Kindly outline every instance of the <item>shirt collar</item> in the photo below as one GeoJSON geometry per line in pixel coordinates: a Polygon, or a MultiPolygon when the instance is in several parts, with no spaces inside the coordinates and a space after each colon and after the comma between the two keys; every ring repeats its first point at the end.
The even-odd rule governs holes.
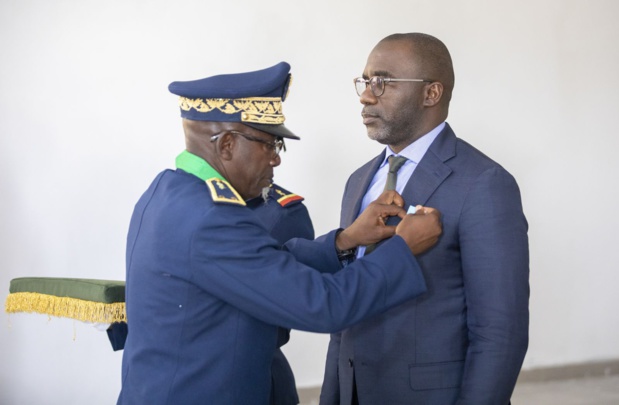
{"type": "Polygon", "coordinates": [[[426,134],[422,136],[409,145],[398,154],[397,154],[388,146],[386,147],[386,151],[384,159],[380,166],[383,167],[387,162],[388,157],[394,155],[403,156],[414,163],[418,164],[440,132],[444,129],[446,122],[443,122],[426,134]]]}

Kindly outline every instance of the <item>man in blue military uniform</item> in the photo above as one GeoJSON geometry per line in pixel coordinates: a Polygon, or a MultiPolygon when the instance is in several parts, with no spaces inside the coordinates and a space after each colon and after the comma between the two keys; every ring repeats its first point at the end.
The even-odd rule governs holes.
{"type": "MultiPolygon", "coordinates": [[[[255,211],[273,238],[281,245],[293,238],[314,239],[314,229],[307,209],[303,203],[303,197],[288,191],[276,184],[274,184],[263,190],[263,195],[247,201],[247,206],[255,211]]],[[[294,375],[288,362],[280,347],[289,342],[290,330],[285,328],[278,328],[278,347],[275,351],[271,367],[272,381],[270,400],[270,405],[295,405],[299,403],[294,375]]],[[[107,330],[108,337],[114,350],[122,350],[125,345],[128,332],[128,327],[125,322],[112,324],[107,330]]]]}
{"type": "Polygon", "coordinates": [[[278,326],[317,332],[334,332],[406,301],[425,291],[425,282],[415,256],[432,247],[441,234],[440,213],[430,208],[419,208],[416,215],[406,215],[401,197],[395,192],[384,193],[347,228],[332,231],[316,240],[294,239],[281,248],[255,211],[247,208],[247,201],[259,196],[273,181],[273,168],[279,165],[283,139],[299,139],[283,125],[281,106],[290,80],[289,65],[283,62],[270,68],[248,73],[215,76],[191,82],[173,82],[168,89],[179,96],[187,149],[176,158],[177,169],[162,171],[136,204],[129,228],[127,243],[126,305],[128,322],[131,326],[123,357],[122,384],[118,404],[268,404],[271,387],[271,363],[278,346],[278,326]],[[374,243],[391,236],[369,256],[352,262],[345,271],[338,271],[357,246],[374,243]],[[403,219],[397,227],[385,225],[386,218],[397,215],[403,219]]]}

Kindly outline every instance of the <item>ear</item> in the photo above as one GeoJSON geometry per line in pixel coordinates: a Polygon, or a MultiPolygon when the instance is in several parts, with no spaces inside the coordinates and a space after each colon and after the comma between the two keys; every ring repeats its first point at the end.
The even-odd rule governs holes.
{"type": "Polygon", "coordinates": [[[216,143],[216,149],[218,154],[221,159],[226,160],[232,160],[234,154],[234,150],[236,145],[236,139],[230,132],[225,132],[216,143]]]}
{"type": "Polygon", "coordinates": [[[427,85],[426,85],[424,102],[424,106],[429,107],[434,106],[438,104],[442,96],[443,92],[443,87],[442,83],[438,82],[433,82],[427,85]]]}

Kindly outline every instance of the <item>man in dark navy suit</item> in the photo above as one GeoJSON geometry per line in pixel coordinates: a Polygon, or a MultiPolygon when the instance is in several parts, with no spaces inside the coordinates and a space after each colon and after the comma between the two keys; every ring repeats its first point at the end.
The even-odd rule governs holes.
{"type": "Polygon", "coordinates": [[[313,241],[298,238],[286,243],[283,249],[255,210],[247,209],[248,201],[261,195],[263,189],[273,183],[273,168],[279,165],[285,139],[299,139],[283,125],[282,103],[290,82],[289,65],[284,62],[267,69],[246,73],[215,76],[191,82],[173,82],[168,89],[179,96],[187,149],[176,158],[177,170],[165,170],[158,175],[134,207],[127,239],[126,308],[131,331],[128,335],[123,356],[122,383],[118,404],[268,404],[271,390],[271,365],[279,343],[278,326],[317,332],[335,332],[425,292],[425,282],[415,257],[433,246],[441,235],[440,214],[434,209],[420,206],[415,215],[406,215],[401,197],[394,191],[384,193],[348,228],[335,230],[313,241]],[[339,271],[357,246],[377,242],[390,236],[389,240],[375,250],[372,256],[349,263],[350,271],[339,271]],[[391,215],[403,218],[396,227],[384,224],[391,215]]]}
{"type": "MultiPolygon", "coordinates": [[[[527,226],[516,181],[504,168],[455,135],[446,120],[454,82],[452,62],[446,46],[438,39],[426,34],[392,34],[378,43],[370,53],[362,77],[355,79],[355,87],[363,106],[361,114],[369,137],[387,147],[379,155],[353,173],[347,183],[342,202],[341,226],[347,227],[381,191],[387,175],[387,160],[405,158],[398,172],[396,189],[408,205],[425,204],[438,208],[442,212],[443,234],[437,246],[417,257],[425,277],[428,290],[415,299],[333,335],[330,342],[320,405],[378,404],[401,405],[508,405],[528,344],[528,322],[529,272],[527,226]]],[[[357,257],[364,257],[365,248],[360,248],[357,257]]]]}

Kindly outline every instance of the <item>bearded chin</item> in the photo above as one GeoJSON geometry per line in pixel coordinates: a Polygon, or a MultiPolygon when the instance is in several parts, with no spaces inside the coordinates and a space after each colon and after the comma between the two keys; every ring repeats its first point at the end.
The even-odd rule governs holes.
{"type": "Polygon", "coordinates": [[[373,140],[383,145],[389,145],[410,144],[409,138],[412,133],[414,133],[414,128],[403,128],[384,127],[380,128],[368,129],[368,137],[373,140]]]}
{"type": "Polygon", "coordinates": [[[389,134],[387,131],[383,130],[368,130],[368,136],[370,139],[378,142],[385,145],[389,144],[389,134]]]}
{"type": "Polygon", "coordinates": [[[270,188],[271,187],[264,187],[261,192],[261,196],[265,203],[266,202],[267,202],[269,194],[270,188]]]}

